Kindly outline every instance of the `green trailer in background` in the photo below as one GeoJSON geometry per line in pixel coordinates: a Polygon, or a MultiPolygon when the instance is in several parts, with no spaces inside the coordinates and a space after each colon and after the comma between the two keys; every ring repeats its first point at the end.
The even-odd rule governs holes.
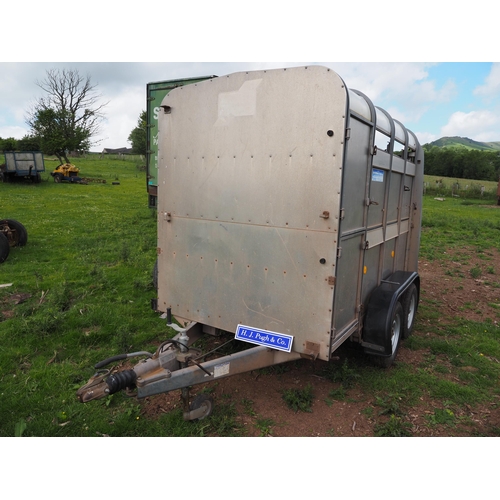
{"type": "Polygon", "coordinates": [[[178,87],[203,81],[215,77],[215,75],[192,78],[162,81],[147,84],[147,157],[146,155],[147,177],[148,207],[152,208],[156,208],[157,204],[158,175],[158,114],[161,108],[161,103],[164,97],[173,89],[178,87]]]}

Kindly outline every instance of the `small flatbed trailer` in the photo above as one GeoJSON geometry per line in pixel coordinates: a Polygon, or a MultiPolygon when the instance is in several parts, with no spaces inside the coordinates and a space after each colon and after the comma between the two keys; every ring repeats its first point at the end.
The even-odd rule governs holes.
{"type": "Polygon", "coordinates": [[[45,171],[43,153],[40,151],[18,152],[9,151],[4,153],[5,159],[5,163],[2,167],[2,178],[3,182],[9,182],[17,179],[27,179],[37,183],[41,182],[41,173],[45,171]]]}

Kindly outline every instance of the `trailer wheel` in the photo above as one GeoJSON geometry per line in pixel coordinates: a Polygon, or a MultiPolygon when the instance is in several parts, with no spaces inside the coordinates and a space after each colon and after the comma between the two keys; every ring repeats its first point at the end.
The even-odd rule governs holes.
{"type": "Polygon", "coordinates": [[[201,394],[196,395],[190,405],[190,411],[201,409],[205,409],[203,415],[193,420],[196,421],[201,420],[211,415],[213,410],[213,399],[206,394],[201,393],[201,394]]]}
{"type": "Polygon", "coordinates": [[[0,232],[0,263],[2,263],[6,260],[8,256],[10,251],[10,247],[9,242],[7,238],[4,234],[0,232]]]}
{"type": "Polygon", "coordinates": [[[392,354],[389,356],[378,356],[374,357],[376,363],[385,368],[391,367],[396,357],[399,347],[401,339],[404,320],[403,308],[399,300],[393,310],[390,323],[390,330],[389,332],[392,350],[392,354]]]}
{"type": "Polygon", "coordinates": [[[404,317],[402,333],[402,338],[404,339],[408,338],[411,334],[414,326],[416,314],[418,306],[418,293],[416,285],[413,283],[404,294],[402,302],[403,312],[404,317]]]}
{"type": "Polygon", "coordinates": [[[5,219],[0,221],[0,230],[7,238],[7,240],[10,246],[22,246],[26,245],[28,237],[27,231],[23,224],[15,220],[5,219]]]}
{"type": "Polygon", "coordinates": [[[156,259],[153,269],[152,274],[152,279],[154,287],[157,292],[158,288],[158,259],[156,259]]]}

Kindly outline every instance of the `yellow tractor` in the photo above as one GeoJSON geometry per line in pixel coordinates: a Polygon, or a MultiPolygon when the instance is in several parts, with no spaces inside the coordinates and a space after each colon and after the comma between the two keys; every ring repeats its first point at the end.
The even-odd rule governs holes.
{"type": "Polygon", "coordinates": [[[81,183],[83,179],[79,175],[79,168],[72,164],[66,163],[67,164],[62,164],[57,167],[51,174],[57,184],[64,181],[81,183]]]}

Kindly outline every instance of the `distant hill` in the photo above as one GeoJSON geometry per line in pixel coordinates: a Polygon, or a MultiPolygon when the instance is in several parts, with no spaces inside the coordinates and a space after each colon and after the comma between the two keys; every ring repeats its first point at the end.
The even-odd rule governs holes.
{"type": "Polygon", "coordinates": [[[481,142],[475,141],[471,139],[462,137],[455,136],[453,137],[444,137],[432,142],[425,145],[428,148],[435,146],[442,148],[464,148],[470,150],[500,151],[500,141],[496,142],[481,142]]]}

